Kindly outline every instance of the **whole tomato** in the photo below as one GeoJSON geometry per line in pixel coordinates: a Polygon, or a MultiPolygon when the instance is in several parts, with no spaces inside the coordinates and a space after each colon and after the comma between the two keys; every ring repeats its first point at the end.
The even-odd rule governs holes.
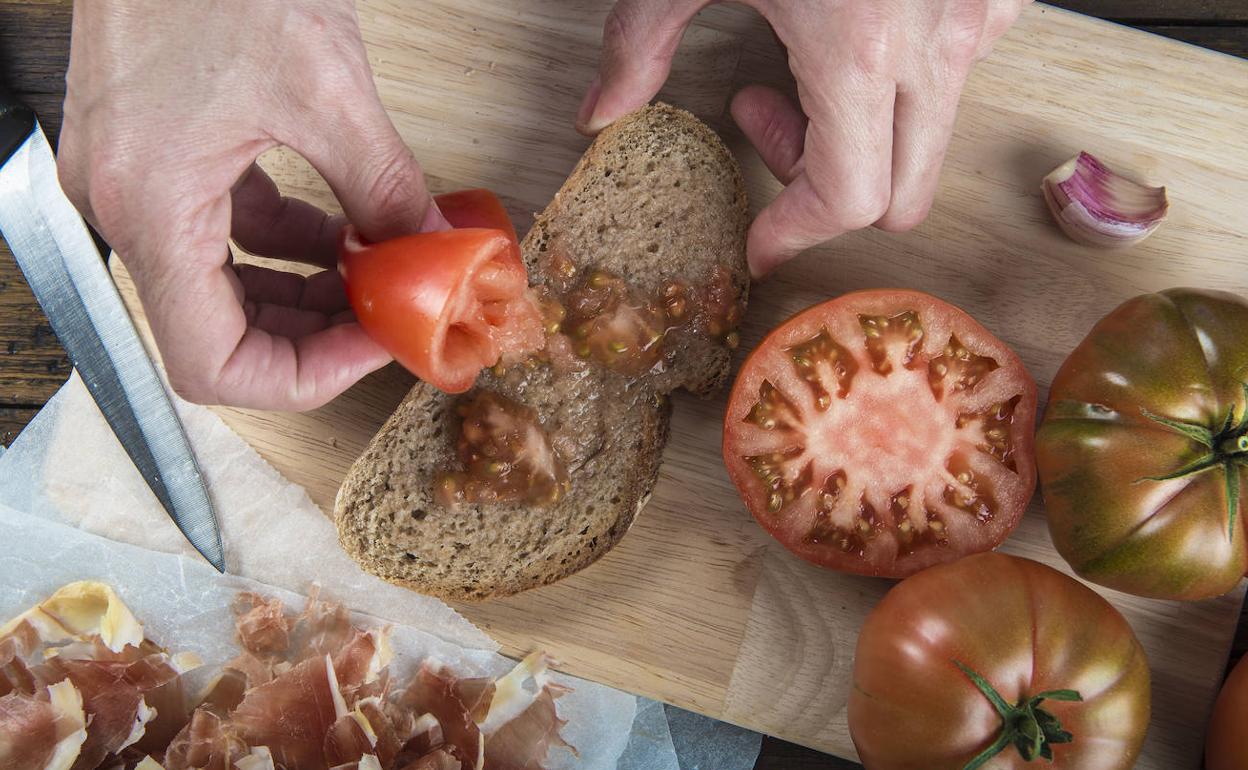
{"type": "Polygon", "coordinates": [[[894,587],[869,615],[858,639],[848,711],[850,734],[867,770],[971,770],[985,766],[1019,768],[1034,766],[1059,769],[1110,770],[1132,767],[1142,744],[1150,714],[1150,678],[1145,653],[1125,619],[1103,598],[1076,580],[1038,562],[997,553],[982,553],[923,570],[894,587]]]}
{"type": "Polygon", "coordinates": [[[1248,655],[1234,667],[1224,684],[1215,703],[1206,738],[1205,763],[1206,770],[1242,770],[1248,767],[1248,698],[1248,655]]]}
{"type": "Polygon", "coordinates": [[[1174,289],[1129,300],[1101,320],[1064,363],[1053,382],[1046,416],[1037,436],[1037,460],[1049,526],[1055,546],[1078,574],[1096,583],[1138,595],[1174,599],[1201,599],[1223,594],[1235,587],[1248,566],[1243,515],[1248,493],[1248,301],[1228,293],[1188,289],[1174,289]]]}

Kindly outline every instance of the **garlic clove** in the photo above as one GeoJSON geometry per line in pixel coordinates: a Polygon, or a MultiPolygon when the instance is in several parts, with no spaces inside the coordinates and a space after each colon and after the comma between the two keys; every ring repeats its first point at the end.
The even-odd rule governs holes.
{"type": "Polygon", "coordinates": [[[1165,188],[1145,185],[1114,172],[1090,154],[1082,152],[1045,177],[1042,186],[1045,199],[1058,225],[1073,240],[1084,245],[1110,247],[1123,247],[1139,242],[1152,233],[1167,216],[1168,202],[1165,188]]]}

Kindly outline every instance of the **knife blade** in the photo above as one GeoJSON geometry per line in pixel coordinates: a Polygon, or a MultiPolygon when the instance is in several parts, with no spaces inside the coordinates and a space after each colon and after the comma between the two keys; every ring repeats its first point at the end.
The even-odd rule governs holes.
{"type": "Polygon", "coordinates": [[[35,296],[99,408],[126,451],[170,517],[195,548],[219,571],[224,573],[224,551],[215,512],[185,431],[82,219],[59,186],[54,156],[34,114],[0,85],[0,229],[35,296]]]}

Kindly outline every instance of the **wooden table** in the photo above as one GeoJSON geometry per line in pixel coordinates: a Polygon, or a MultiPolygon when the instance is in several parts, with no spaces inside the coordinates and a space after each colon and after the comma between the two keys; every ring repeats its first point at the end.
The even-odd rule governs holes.
{"type": "MultiPolygon", "coordinates": [[[[30,294],[6,249],[0,244],[0,360],[0,444],[7,445],[67,377],[71,368],[48,324],[30,294]]],[[[65,71],[68,59],[71,2],[67,0],[35,0],[31,2],[0,1],[0,72],[11,87],[36,109],[53,143],[59,133],[65,71]]],[[[1248,0],[1058,0],[1057,5],[1135,26],[1199,45],[1248,58],[1248,0]]],[[[856,764],[820,754],[768,738],[756,768],[785,768],[793,770],[856,768],[856,764]]],[[[1242,622],[1235,650],[1243,650],[1246,624],[1242,622]]]]}

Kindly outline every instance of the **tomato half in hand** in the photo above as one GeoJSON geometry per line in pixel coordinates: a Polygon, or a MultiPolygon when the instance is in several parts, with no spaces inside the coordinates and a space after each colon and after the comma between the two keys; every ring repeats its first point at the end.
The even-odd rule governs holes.
{"type": "Polygon", "coordinates": [[[1243,657],[1235,666],[1226,680],[1215,702],[1206,737],[1205,758],[1205,770],[1243,770],[1248,767],[1248,657],[1243,657]]]}
{"type": "Polygon", "coordinates": [[[896,585],[870,613],[858,638],[848,710],[849,731],[865,767],[874,770],[959,770],[988,767],[1118,770],[1133,767],[1147,729],[1150,712],[1150,675],[1145,653],[1126,620],[1103,597],[1072,578],[1035,561],[988,552],[928,569],[896,585]]]}
{"type": "Polygon", "coordinates": [[[723,454],[730,475],[755,519],[793,553],[818,565],[855,573],[899,578],[936,563],[995,547],[1015,528],[1035,488],[1033,433],[1037,398],[1035,384],[1018,357],[966,313],[932,296],[913,291],[879,290],[852,293],[807,309],[771,332],[747,359],[734,385],[725,416],[723,454]]]}
{"type": "Polygon", "coordinates": [[[516,357],[540,348],[545,339],[541,313],[532,295],[511,223],[498,200],[489,191],[475,190],[435,198],[447,219],[457,229],[409,235],[377,243],[366,243],[352,227],[345,227],[341,243],[339,266],[353,310],[365,331],[410,371],[441,390],[454,393],[469,390],[481,369],[496,364],[504,354],[516,357]]]}
{"type": "Polygon", "coordinates": [[[1137,595],[1174,599],[1203,599],[1233,590],[1248,567],[1248,546],[1243,515],[1248,507],[1248,300],[1227,293],[1188,289],[1175,289],[1131,299],[1102,319],[1063,364],[1052,384],[1048,409],[1037,439],[1037,456],[1049,527],[1055,546],[1078,574],[1096,583],[1137,595]]]}

